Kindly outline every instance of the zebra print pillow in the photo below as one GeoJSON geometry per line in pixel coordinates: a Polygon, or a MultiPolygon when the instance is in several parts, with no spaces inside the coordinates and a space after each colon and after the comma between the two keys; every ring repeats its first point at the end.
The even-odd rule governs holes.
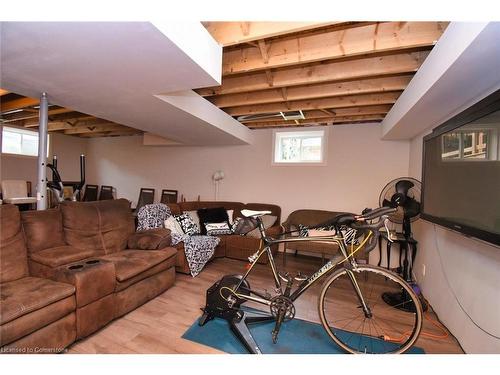
{"type": "MultiPolygon", "coordinates": [[[[340,226],[340,232],[342,233],[344,240],[345,244],[351,244],[355,245],[360,244],[356,236],[358,232],[354,229],[344,225],[340,226]]],[[[299,237],[309,237],[309,232],[310,228],[301,224],[298,224],[299,232],[299,237]]],[[[318,231],[326,231],[330,232],[336,230],[334,226],[327,227],[319,227],[314,229],[318,231]]]]}
{"type": "Polygon", "coordinates": [[[190,236],[201,233],[200,232],[200,230],[198,226],[194,221],[192,217],[186,212],[184,213],[173,216],[177,220],[185,234],[189,235],[190,236]]]}

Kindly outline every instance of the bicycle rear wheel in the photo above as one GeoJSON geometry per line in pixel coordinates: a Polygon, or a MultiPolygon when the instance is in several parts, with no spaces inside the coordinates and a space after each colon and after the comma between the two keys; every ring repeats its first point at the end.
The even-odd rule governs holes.
{"type": "Polygon", "coordinates": [[[414,344],[420,333],[422,325],[422,309],[419,299],[410,286],[399,276],[382,268],[368,265],[358,265],[356,270],[350,271],[344,268],[336,271],[325,283],[319,298],[319,313],[322,324],[329,335],[341,348],[350,353],[396,354],[405,352],[414,344]],[[362,304],[354,286],[354,282],[358,285],[362,296],[371,314],[365,314],[362,304]],[[387,297],[400,294],[402,298],[396,305],[392,306],[386,303],[387,297]],[[353,276],[352,280],[349,273],[353,276]]]}

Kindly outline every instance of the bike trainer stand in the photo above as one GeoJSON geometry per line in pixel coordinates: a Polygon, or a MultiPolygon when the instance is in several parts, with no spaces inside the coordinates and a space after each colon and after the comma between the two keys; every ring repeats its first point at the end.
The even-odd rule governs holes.
{"type": "Polygon", "coordinates": [[[239,340],[251,354],[263,354],[254,339],[247,325],[262,322],[274,320],[273,316],[264,312],[254,313],[237,309],[230,309],[211,311],[206,307],[202,316],[199,321],[199,325],[202,326],[215,317],[219,317],[227,320],[230,325],[231,330],[239,340]]]}

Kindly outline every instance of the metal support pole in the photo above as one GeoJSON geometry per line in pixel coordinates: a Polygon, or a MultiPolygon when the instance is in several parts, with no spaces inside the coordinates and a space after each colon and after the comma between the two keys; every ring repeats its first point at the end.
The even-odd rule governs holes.
{"type": "Polygon", "coordinates": [[[48,100],[46,92],[42,93],[40,98],[39,121],[39,127],[38,164],[37,198],[37,210],[43,210],[47,209],[47,171],[46,167],[47,157],[48,117],[48,100]]]}

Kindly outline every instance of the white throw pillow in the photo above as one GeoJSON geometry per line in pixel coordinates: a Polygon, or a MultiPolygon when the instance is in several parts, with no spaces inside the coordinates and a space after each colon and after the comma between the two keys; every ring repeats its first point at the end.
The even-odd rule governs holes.
{"type": "Polygon", "coordinates": [[[229,223],[231,226],[233,223],[233,216],[234,210],[226,210],[227,212],[229,223]]]}
{"type": "Polygon", "coordinates": [[[171,232],[171,234],[175,234],[184,235],[184,232],[181,227],[177,220],[172,216],[170,216],[165,220],[164,224],[165,228],[170,230],[171,232]]]}
{"type": "MultiPolygon", "coordinates": [[[[273,226],[277,219],[277,216],[267,215],[263,216],[262,217],[262,221],[265,229],[267,229],[273,226]]],[[[259,228],[256,228],[246,234],[246,236],[257,238],[261,238],[261,236],[259,228]]]]}

